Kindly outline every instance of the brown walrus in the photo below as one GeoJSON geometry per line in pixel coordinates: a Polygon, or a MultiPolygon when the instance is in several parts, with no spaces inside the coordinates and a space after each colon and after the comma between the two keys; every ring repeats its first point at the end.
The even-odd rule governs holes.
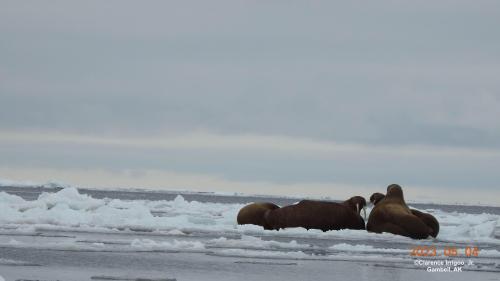
{"type": "Polygon", "coordinates": [[[242,208],[239,212],[237,216],[237,223],[241,225],[246,224],[252,224],[262,226],[268,230],[272,229],[266,222],[264,218],[265,213],[270,210],[279,209],[279,206],[272,203],[264,202],[260,202],[256,203],[252,203],[242,208]]]}
{"type": "Polygon", "coordinates": [[[432,229],[430,235],[435,238],[438,234],[439,232],[439,223],[435,217],[430,214],[419,211],[414,209],[410,209],[413,215],[414,215],[420,218],[426,225],[432,229]]]}
{"type": "Polygon", "coordinates": [[[341,203],[328,202],[322,201],[303,200],[296,204],[283,207],[266,212],[265,217],[266,222],[271,228],[276,230],[293,227],[302,227],[308,229],[319,229],[325,231],[329,230],[350,229],[365,229],[365,223],[363,219],[360,215],[360,211],[366,206],[366,200],[360,196],[355,196],[341,203]]]}
{"type": "MultiPolygon", "coordinates": [[[[366,227],[368,231],[379,233],[386,232],[409,237],[415,239],[424,239],[433,234],[437,235],[434,230],[423,221],[419,216],[414,214],[405,203],[402,188],[396,184],[392,184],[387,187],[387,193],[383,199],[379,200],[371,212],[366,227]]],[[[415,213],[422,213],[415,210],[415,213]]]]}
{"type": "Polygon", "coordinates": [[[376,192],[378,193],[373,193],[370,197],[370,202],[374,205],[375,205],[381,200],[385,197],[385,195],[381,193],[376,192]]]}
{"type": "MultiPolygon", "coordinates": [[[[410,209],[411,213],[421,219],[426,225],[432,229],[432,232],[429,234],[433,237],[435,237],[438,235],[439,231],[439,223],[435,217],[430,214],[419,211],[414,209],[410,209]]],[[[381,200],[385,198],[385,195],[381,193],[373,193],[370,198],[370,202],[374,205],[377,205],[381,200]]]]}

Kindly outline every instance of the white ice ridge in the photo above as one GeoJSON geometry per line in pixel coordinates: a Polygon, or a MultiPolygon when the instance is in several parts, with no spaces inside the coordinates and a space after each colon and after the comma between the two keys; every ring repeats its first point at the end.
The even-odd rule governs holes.
{"type": "Polygon", "coordinates": [[[370,245],[366,245],[362,244],[352,245],[345,243],[342,243],[333,245],[328,249],[335,250],[345,252],[354,252],[375,253],[387,253],[404,254],[408,254],[410,251],[407,249],[403,249],[381,248],[376,248],[370,245]]]}
{"type": "Polygon", "coordinates": [[[230,248],[235,248],[237,247],[249,249],[306,249],[311,247],[311,245],[305,244],[300,244],[293,240],[289,242],[280,242],[271,240],[267,241],[260,238],[251,236],[244,235],[239,239],[228,239],[224,237],[221,237],[217,239],[213,239],[208,242],[209,245],[213,247],[230,248]]]}
{"type": "MultiPolygon", "coordinates": [[[[154,201],[138,200],[129,201],[114,199],[96,199],[84,194],[80,194],[76,188],[70,187],[63,189],[56,193],[42,193],[37,200],[27,201],[18,196],[0,192],[0,228],[65,230],[101,232],[143,231],[154,232],[169,235],[179,235],[197,232],[210,233],[221,236],[220,233],[254,236],[272,237],[276,236],[293,238],[318,238],[322,239],[343,238],[362,241],[367,240],[411,241],[409,238],[387,234],[379,234],[369,233],[363,230],[346,230],[322,232],[318,230],[312,230],[308,231],[302,228],[295,228],[278,231],[263,230],[261,226],[247,225],[236,225],[237,212],[246,204],[203,203],[195,201],[187,201],[180,195],[173,200],[154,201]]],[[[500,225],[500,216],[492,214],[472,214],[453,212],[447,212],[440,210],[425,210],[432,213],[440,221],[440,232],[436,240],[447,242],[482,242],[496,244],[500,244],[500,240],[495,238],[495,228],[500,225]]],[[[245,237],[237,243],[247,243],[249,248],[257,242],[245,237]]],[[[261,241],[269,247],[276,247],[280,242],[261,241]]],[[[290,242],[286,248],[299,248],[304,246],[290,242]]],[[[216,244],[233,243],[221,240],[212,242],[216,244]]]]}
{"type": "MultiPolygon", "coordinates": [[[[63,241],[55,241],[40,243],[29,241],[22,242],[12,239],[5,243],[0,242],[0,247],[9,248],[47,249],[61,251],[116,252],[174,252],[203,253],[220,256],[227,256],[257,258],[284,259],[309,260],[341,260],[364,261],[376,261],[380,259],[398,261],[410,258],[408,249],[378,248],[369,245],[359,244],[352,245],[344,243],[336,244],[330,247],[328,251],[309,245],[300,245],[293,241],[288,243],[273,241],[265,241],[259,238],[246,236],[241,239],[233,239],[221,238],[209,240],[183,240],[163,241],[156,239],[132,239],[127,242],[114,240],[112,244],[107,241],[80,241],[71,239],[63,241]],[[254,241],[254,245],[249,248],[249,241],[254,241]]],[[[482,249],[479,255],[483,258],[500,258],[500,252],[496,250],[482,249]]],[[[0,264],[30,265],[25,262],[0,259],[0,264]]]]}
{"type": "Polygon", "coordinates": [[[176,251],[174,250],[191,251],[201,251],[205,249],[205,245],[199,241],[182,241],[174,240],[173,242],[169,242],[165,241],[159,242],[149,239],[134,239],[131,244],[132,247],[141,250],[149,251],[154,250],[169,250],[176,251]]]}

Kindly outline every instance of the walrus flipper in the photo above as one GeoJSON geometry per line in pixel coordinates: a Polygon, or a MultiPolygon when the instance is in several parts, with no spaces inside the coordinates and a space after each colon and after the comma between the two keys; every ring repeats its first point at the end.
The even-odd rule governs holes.
{"type": "Polygon", "coordinates": [[[435,217],[430,214],[421,212],[417,210],[413,209],[411,209],[412,214],[416,216],[422,220],[426,225],[432,229],[430,235],[435,238],[438,235],[439,231],[439,223],[435,217]]]}

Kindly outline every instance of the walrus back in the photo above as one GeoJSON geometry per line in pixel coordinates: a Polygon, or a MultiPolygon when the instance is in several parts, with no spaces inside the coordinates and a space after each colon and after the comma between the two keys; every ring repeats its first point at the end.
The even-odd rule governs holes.
{"type": "Polygon", "coordinates": [[[413,209],[411,209],[412,214],[416,216],[422,220],[426,225],[432,229],[432,232],[429,234],[434,238],[438,236],[439,230],[439,223],[435,217],[430,214],[421,212],[417,210],[413,209]]]}
{"type": "Polygon", "coordinates": [[[276,229],[298,227],[302,227],[308,229],[319,229],[324,231],[331,230],[335,230],[347,228],[356,229],[364,229],[365,225],[363,219],[357,214],[356,214],[347,207],[339,203],[318,201],[304,200],[296,204],[284,207],[271,211],[266,214],[266,222],[270,225],[272,229],[276,229]]]}
{"type": "Polygon", "coordinates": [[[264,202],[260,202],[256,203],[252,203],[242,208],[239,212],[237,216],[237,223],[241,225],[248,224],[252,224],[262,226],[266,229],[270,229],[264,217],[267,211],[272,210],[279,209],[279,206],[272,203],[264,202]]]}

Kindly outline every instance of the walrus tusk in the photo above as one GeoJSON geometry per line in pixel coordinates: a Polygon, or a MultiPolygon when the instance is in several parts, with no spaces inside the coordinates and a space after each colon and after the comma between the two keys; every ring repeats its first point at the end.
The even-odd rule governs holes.
{"type": "Polygon", "coordinates": [[[359,215],[360,211],[359,208],[359,204],[356,204],[357,211],[356,211],[359,215]]]}
{"type": "Polygon", "coordinates": [[[366,219],[366,207],[363,207],[364,219],[365,221],[366,219]]]}

